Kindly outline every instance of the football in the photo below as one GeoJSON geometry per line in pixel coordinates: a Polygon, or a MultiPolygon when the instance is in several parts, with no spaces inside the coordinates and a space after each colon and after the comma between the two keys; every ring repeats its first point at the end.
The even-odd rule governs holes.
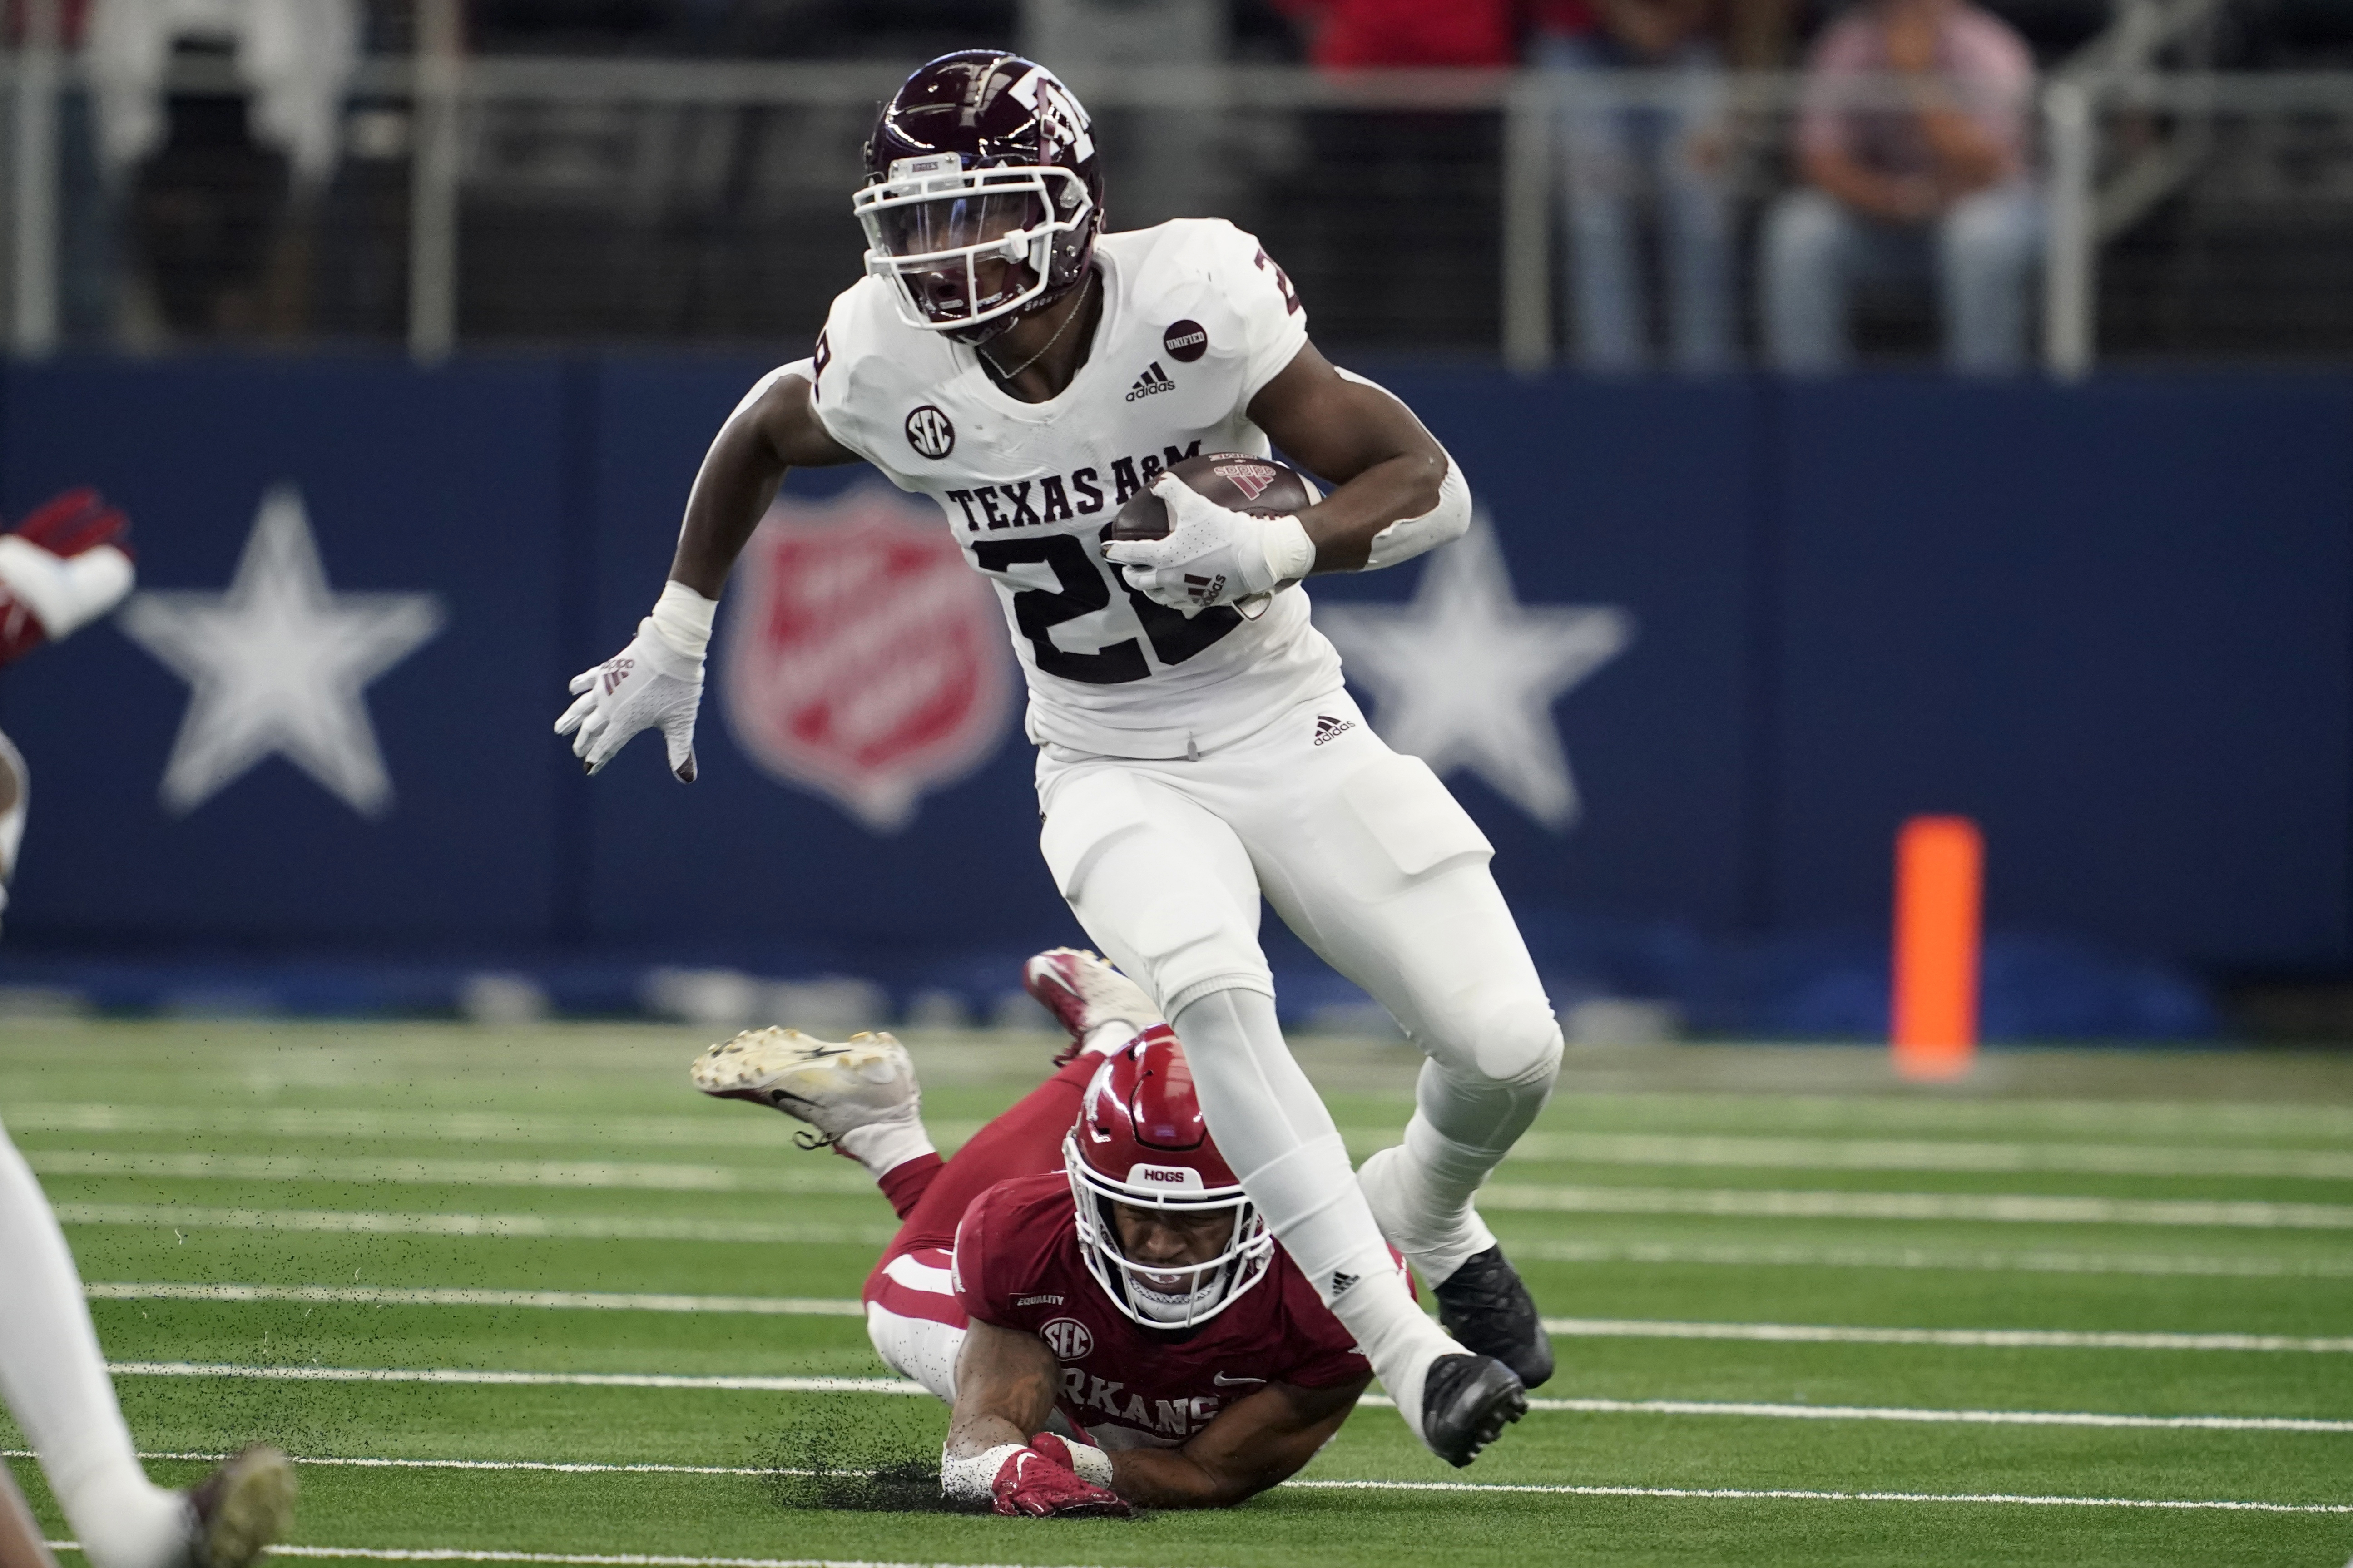
{"type": "MultiPolygon", "coordinates": [[[[1204,497],[1231,510],[1260,516],[1292,516],[1321,499],[1317,491],[1301,472],[1275,459],[1237,453],[1217,453],[1185,458],[1167,470],[1204,497]]],[[[1147,489],[1130,498],[1120,509],[1103,538],[1110,541],[1161,539],[1170,529],[1166,504],[1147,489]]]]}

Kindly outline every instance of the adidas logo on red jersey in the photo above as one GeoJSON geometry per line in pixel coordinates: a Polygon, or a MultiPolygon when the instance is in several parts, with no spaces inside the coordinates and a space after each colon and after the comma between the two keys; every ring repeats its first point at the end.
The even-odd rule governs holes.
{"type": "Polygon", "coordinates": [[[1151,363],[1125,395],[1125,401],[1132,403],[1153,395],[1174,390],[1174,384],[1158,361],[1151,363]]]}

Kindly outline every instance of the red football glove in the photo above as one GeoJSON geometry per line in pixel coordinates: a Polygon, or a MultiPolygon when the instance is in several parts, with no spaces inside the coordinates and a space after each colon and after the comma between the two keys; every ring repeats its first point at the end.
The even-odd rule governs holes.
{"type": "Polygon", "coordinates": [[[95,488],[80,487],[60,493],[27,516],[14,532],[58,556],[69,558],[101,544],[111,544],[131,555],[127,542],[128,520],[119,509],[109,507],[95,488]]]}
{"type": "Polygon", "coordinates": [[[129,592],[134,575],[125,538],[129,524],[121,510],[108,507],[96,490],[84,486],[63,493],[39,507],[16,529],[0,536],[0,665],[47,641],[60,638],[113,607],[129,592]]]}
{"type": "Polygon", "coordinates": [[[1133,1508],[1114,1493],[1082,1479],[1047,1449],[1069,1452],[1059,1437],[1043,1434],[1030,1446],[1017,1450],[1005,1460],[993,1482],[994,1510],[1000,1515],[1037,1517],[1132,1517],[1133,1508]]]}

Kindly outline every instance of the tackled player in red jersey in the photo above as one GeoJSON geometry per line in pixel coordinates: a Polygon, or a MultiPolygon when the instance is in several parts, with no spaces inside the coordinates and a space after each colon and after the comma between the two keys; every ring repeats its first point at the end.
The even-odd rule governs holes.
{"type": "Polygon", "coordinates": [[[692,1075],[704,1092],[771,1105],[817,1127],[818,1137],[872,1171],[903,1223],[864,1287],[870,1334],[881,1359],[953,1406],[941,1471],[944,1494],[1014,1515],[1125,1514],[1132,1506],[1230,1506],[1293,1475],[1336,1431],[1371,1380],[1370,1365],[1270,1232],[1208,1135],[1182,1048],[1142,991],[1093,954],[1057,949],[1029,961],[1024,984],[1070,1030],[1073,1042],[1053,1076],[943,1162],[921,1126],[917,1087],[904,1048],[885,1034],[836,1045],[782,1029],[750,1031],[703,1054],[692,1075]]]}

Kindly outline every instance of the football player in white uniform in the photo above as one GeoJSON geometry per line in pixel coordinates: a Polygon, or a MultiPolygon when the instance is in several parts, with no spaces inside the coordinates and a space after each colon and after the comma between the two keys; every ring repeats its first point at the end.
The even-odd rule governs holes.
{"type": "Polygon", "coordinates": [[[1562,1038],[1526,949],[1487,868],[1492,847],[1423,762],[1388,750],[1348,699],[1335,650],[1311,625],[1303,576],[1387,567],[1460,535],[1471,520],[1466,482],[1438,442],[1390,394],[1329,363],[1310,342],[1296,290],[1253,238],[1219,219],[1103,234],[1103,190],[1088,118],[1063,83],[1030,60],[971,50],[926,64],[881,113],[853,207],[869,235],[868,275],[837,298],[814,353],[756,384],[718,434],[692,488],[669,583],[627,649],[571,683],[576,700],[556,723],[592,773],[640,730],[661,730],[673,772],[690,781],[704,651],[725,577],[790,466],[870,462],[901,488],[933,497],[976,567],[997,586],[1028,682],[1047,862],[1060,889],[1100,948],[1153,994],[1185,1044],[1212,1132],[1266,1221],[1359,1343],[1416,1433],[1440,1456],[1464,1465],[1526,1407],[1524,1388],[1550,1375],[1553,1353],[1531,1300],[1471,1202],[1476,1189],[1540,1110],[1557,1073],[1562,1038]],[[1256,931],[1261,895],[1315,951],[1384,1004],[1428,1056],[1407,1137],[1354,1177],[1335,1125],[1283,1042],[1256,931]],[[1166,471],[1185,458],[1224,451],[1266,456],[1272,447],[1335,488],[1295,517],[1257,518],[1210,502],[1166,471]],[[1102,543],[1120,504],[1147,489],[1167,505],[1166,539],[1102,543]],[[1387,1261],[1386,1234],[1430,1283],[1449,1334],[1423,1315],[1387,1261]]]}
{"type": "MultiPolygon", "coordinates": [[[[26,1434],[87,1560],[97,1568],[244,1568],[289,1526],[296,1482],[288,1460],[273,1447],[249,1447],[185,1493],[157,1487],[145,1477],[119,1406],[66,1238],[31,1169],[0,1126],[0,1400],[26,1434]]],[[[124,515],[86,487],[59,494],[0,539],[0,665],[62,637],[114,608],[134,583],[124,515]]],[[[0,1568],[55,1568],[34,1518],[0,1465],[0,1568]]],[[[25,825],[28,779],[22,755],[0,734],[0,903],[15,865],[25,825]]]]}

